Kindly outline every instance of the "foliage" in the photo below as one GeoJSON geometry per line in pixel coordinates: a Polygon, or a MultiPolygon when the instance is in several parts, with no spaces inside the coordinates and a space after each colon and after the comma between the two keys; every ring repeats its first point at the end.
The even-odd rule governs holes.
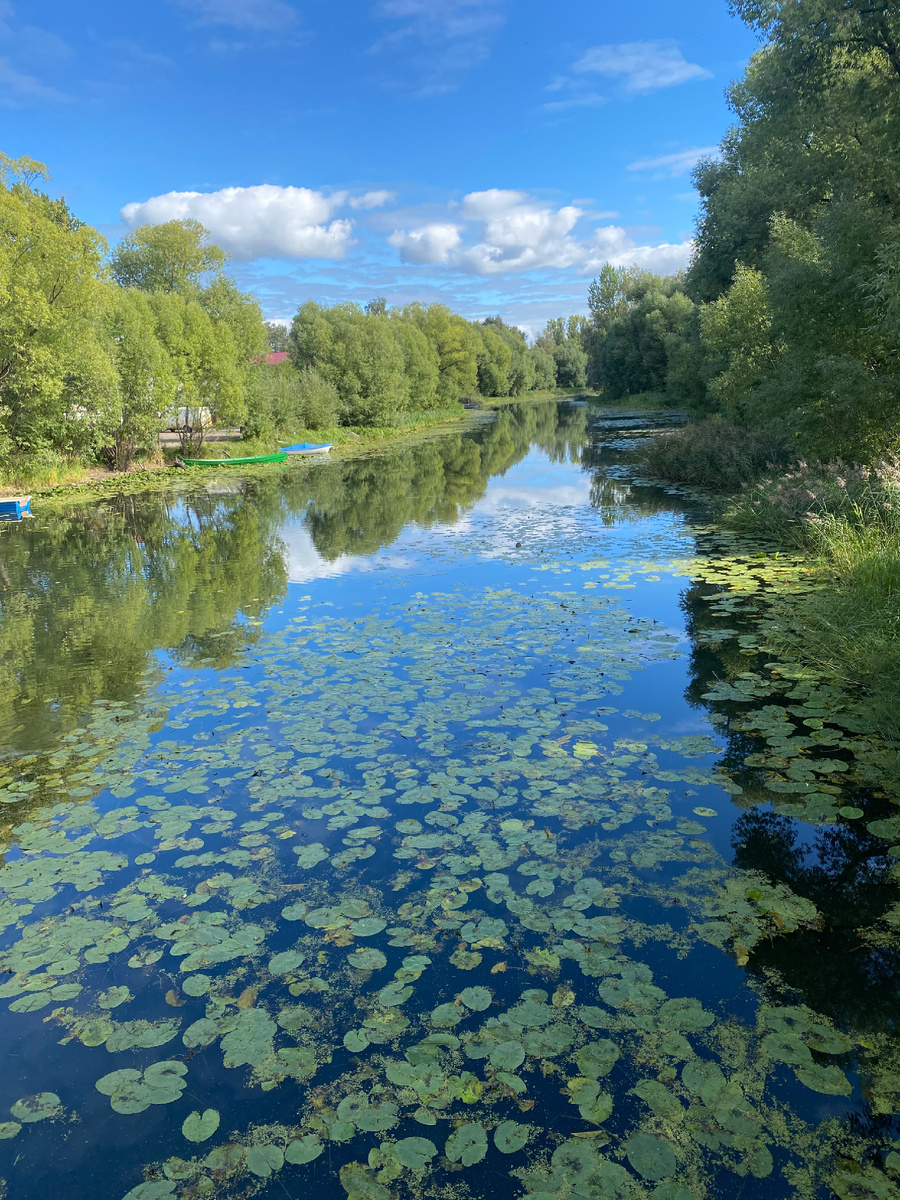
{"type": "Polygon", "coordinates": [[[219,247],[207,244],[208,233],[200,223],[194,220],[175,220],[155,225],[140,226],[121,240],[111,260],[111,273],[120,285],[152,292],[174,292],[185,294],[200,292],[203,279],[209,274],[219,275],[227,260],[227,255],[219,247]]]}
{"type": "Polygon", "coordinates": [[[248,414],[242,432],[245,437],[272,441],[285,439],[298,431],[322,429],[337,425],[340,401],[336,388],[312,367],[303,367],[298,371],[289,361],[274,365],[257,364],[252,368],[249,387],[248,414]]]}
{"type": "Polygon", "coordinates": [[[642,456],[652,475],[661,479],[697,485],[717,491],[733,492],[758,479],[768,470],[787,461],[790,456],[784,445],[768,435],[753,432],[716,416],[694,423],[670,433],[665,433],[653,438],[643,451],[642,456]]]}
{"type": "Polygon", "coordinates": [[[29,184],[47,176],[43,166],[29,159],[11,160],[3,156],[0,189],[0,456],[38,455],[55,449],[91,451],[100,445],[112,420],[113,372],[97,332],[103,310],[104,291],[98,275],[106,245],[100,235],[74,218],[63,201],[53,200],[29,184]],[[101,400],[99,413],[80,403],[95,388],[101,400]]]}

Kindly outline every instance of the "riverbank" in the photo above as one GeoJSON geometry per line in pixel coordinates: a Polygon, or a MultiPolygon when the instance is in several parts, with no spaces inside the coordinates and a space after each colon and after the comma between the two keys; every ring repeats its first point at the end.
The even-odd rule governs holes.
{"type": "MultiPolygon", "coordinates": [[[[445,409],[404,414],[393,426],[342,426],[313,430],[299,430],[277,443],[268,439],[218,438],[205,445],[198,457],[240,457],[272,453],[281,445],[297,441],[331,444],[333,448],[329,456],[332,460],[356,457],[388,444],[398,443],[425,432],[441,432],[471,423],[483,414],[512,403],[544,403],[554,399],[577,398],[597,399],[597,395],[578,390],[529,393],[525,396],[483,399],[479,409],[466,410],[461,404],[445,409]]],[[[30,492],[38,501],[63,496],[67,499],[88,498],[98,493],[138,491],[159,486],[162,480],[186,479],[185,471],[174,464],[178,446],[161,446],[155,458],[136,461],[129,470],[114,470],[95,463],[61,459],[53,462],[33,463],[0,477],[0,492],[30,492]]]]}
{"type": "Polygon", "coordinates": [[[777,552],[800,552],[811,570],[811,586],[799,590],[775,586],[770,596],[767,635],[772,648],[848,691],[865,697],[875,732],[893,742],[900,740],[900,699],[896,681],[900,672],[900,463],[885,459],[867,466],[800,461],[785,442],[713,418],[657,438],[644,452],[644,462],[655,477],[704,489],[721,529],[765,540],[777,552]]]}

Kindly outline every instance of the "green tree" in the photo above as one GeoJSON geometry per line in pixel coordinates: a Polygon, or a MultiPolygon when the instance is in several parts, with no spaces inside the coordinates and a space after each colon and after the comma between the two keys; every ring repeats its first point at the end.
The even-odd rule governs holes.
{"type": "Polygon", "coordinates": [[[111,261],[112,275],[120,285],[150,292],[176,292],[184,294],[197,294],[207,276],[220,274],[229,257],[223,250],[208,242],[209,232],[196,220],[174,220],[159,224],[141,226],[125,237],[117,246],[111,261]]]}
{"type": "Polygon", "coordinates": [[[163,426],[163,415],[173,410],[176,384],[169,355],[158,337],[154,311],[148,297],[137,289],[109,288],[105,321],[111,356],[116,371],[117,395],[117,417],[110,432],[110,442],[105,449],[108,460],[116,470],[128,469],[137,452],[151,452],[156,448],[159,432],[163,426]]]}
{"type": "Polygon", "coordinates": [[[32,185],[48,176],[43,165],[27,158],[12,160],[0,154],[0,455],[40,453],[57,448],[91,450],[103,441],[110,416],[109,399],[113,382],[110,361],[98,340],[97,329],[105,295],[98,275],[106,247],[102,236],[76,219],[62,200],[53,200],[32,185]],[[99,415],[83,407],[93,390],[101,399],[99,415]]]}
{"type": "Polygon", "coordinates": [[[507,370],[508,382],[508,395],[519,396],[535,389],[535,366],[525,337],[521,330],[504,322],[499,316],[484,319],[483,324],[501,337],[510,349],[511,357],[507,370]]]}
{"type": "Polygon", "coordinates": [[[410,386],[406,375],[403,351],[394,335],[391,318],[378,314],[367,316],[357,305],[345,304],[326,309],[311,301],[302,306],[293,322],[290,337],[292,360],[297,367],[312,366],[335,387],[341,400],[343,418],[348,424],[371,425],[388,424],[409,406],[410,386]]]}
{"type": "Polygon", "coordinates": [[[288,349],[288,328],[280,323],[266,321],[265,324],[266,341],[269,352],[286,352],[288,349]]]}
{"type": "Polygon", "coordinates": [[[483,325],[479,330],[483,345],[482,351],[478,356],[477,363],[479,392],[485,396],[504,396],[509,394],[509,369],[512,358],[512,351],[503,338],[489,326],[483,325]]]}
{"type": "Polygon", "coordinates": [[[391,313],[391,329],[403,355],[405,373],[409,388],[409,408],[419,411],[426,411],[438,405],[439,359],[435,348],[418,325],[395,311],[391,313]]]}
{"type": "Polygon", "coordinates": [[[183,452],[196,452],[202,445],[208,431],[216,422],[230,427],[242,424],[247,415],[244,372],[240,352],[228,327],[216,324],[198,301],[175,292],[170,293],[158,292],[148,297],[157,325],[158,337],[168,353],[175,386],[172,409],[169,415],[171,426],[178,432],[183,452]]]}
{"type": "Polygon", "coordinates": [[[467,321],[444,306],[435,304],[426,307],[415,302],[402,310],[402,315],[417,324],[436,350],[439,367],[438,396],[441,402],[448,404],[458,401],[461,396],[475,395],[478,388],[478,356],[482,349],[482,342],[478,333],[467,321]]]}
{"type": "Polygon", "coordinates": [[[554,357],[541,346],[534,346],[531,351],[534,374],[534,389],[540,391],[557,389],[556,364],[554,357]]]}

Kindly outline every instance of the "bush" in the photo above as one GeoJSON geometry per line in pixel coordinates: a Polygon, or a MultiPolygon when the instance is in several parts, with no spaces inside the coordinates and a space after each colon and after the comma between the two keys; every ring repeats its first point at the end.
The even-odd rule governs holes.
{"type": "Polygon", "coordinates": [[[768,536],[789,543],[817,549],[831,558],[841,555],[840,547],[851,534],[854,546],[865,536],[892,536],[900,510],[900,463],[895,459],[887,459],[870,466],[853,466],[840,462],[810,465],[800,461],[792,470],[762,478],[726,507],[722,515],[722,522],[735,531],[768,536]]]}
{"type": "Polygon", "coordinates": [[[334,427],[338,424],[340,401],[336,388],[312,367],[306,367],[299,372],[298,387],[298,413],[301,423],[295,427],[314,430],[334,427]]]}
{"type": "Polygon", "coordinates": [[[655,437],[648,445],[643,459],[652,475],[664,480],[697,485],[717,491],[733,491],[760,478],[766,471],[789,462],[792,454],[784,444],[769,434],[753,432],[717,418],[708,418],[671,433],[655,437]]]}

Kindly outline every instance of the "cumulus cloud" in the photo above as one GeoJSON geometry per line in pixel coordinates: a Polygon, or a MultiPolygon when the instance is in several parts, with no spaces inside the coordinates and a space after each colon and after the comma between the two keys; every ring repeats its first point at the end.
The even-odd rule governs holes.
{"type": "Polygon", "coordinates": [[[577,73],[593,72],[606,76],[623,78],[628,92],[644,93],[681,84],[689,81],[712,78],[712,73],[700,66],[687,61],[674,42],[658,40],[591,47],[573,67],[577,73]]]}
{"type": "Polygon", "coordinates": [[[388,243],[400,251],[401,262],[412,265],[443,263],[448,263],[461,244],[460,228],[456,225],[448,223],[432,223],[415,230],[397,230],[388,237],[388,243]]]}
{"type": "Polygon", "coordinates": [[[307,188],[260,185],[246,188],[232,187],[210,193],[188,192],[170,192],[141,202],[126,204],[119,214],[130,229],[145,223],[155,224],[178,219],[196,219],[210,231],[214,241],[240,262],[260,258],[342,258],[351,244],[353,223],[347,219],[332,219],[335,213],[348,199],[346,193],[325,194],[307,188]]]}
{"type": "Polygon", "coordinates": [[[229,26],[235,28],[259,31],[278,30],[295,23],[297,19],[296,11],[281,0],[174,0],[178,6],[193,13],[200,24],[229,26]]]}
{"type": "Polygon", "coordinates": [[[703,158],[717,154],[718,148],[714,146],[707,146],[656,157],[642,159],[628,165],[628,171],[653,171],[659,178],[668,177],[673,178],[684,174],[690,170],[703,158]]]}
{"type": "Polygon", "coordinates": [[[494,40],[506,21],[506,0],[377,0],[373,14],[378,18],[399,23],[397,27],[374,43],[368,50],[371,55],[381,57],[389,66],[385,81],[389,86],[413,92],[422,98],[454,91],[464,75],[487,60],[494,40]]]}
{"type": "Polygon", "coordinates": [[[381,207],[395,199],[395,193],[387,190],[373,190],[356,197],[351,197],[348,201],[349,207],[356,210],[367,210],[381,207]]]}
{"type": "Polygon", "coordinates": [[[580,274],[593,274],[607,261],[619,266],[636,264],[667,272],[687,265],[693,243],[640,245],[621,226],[609,225],[595,230],[586,237],[578,237],[574,229],[586,211],[572,204],[556,208],[517,190],[490,189],[466,195],[458,209],[462,223],[430,222],[413,229],[394,230],[387,241],[400,251],[402,261],[412,264],[443,264],[477,276],[516,275],[527,271],[572,269],[580,274]]]}

